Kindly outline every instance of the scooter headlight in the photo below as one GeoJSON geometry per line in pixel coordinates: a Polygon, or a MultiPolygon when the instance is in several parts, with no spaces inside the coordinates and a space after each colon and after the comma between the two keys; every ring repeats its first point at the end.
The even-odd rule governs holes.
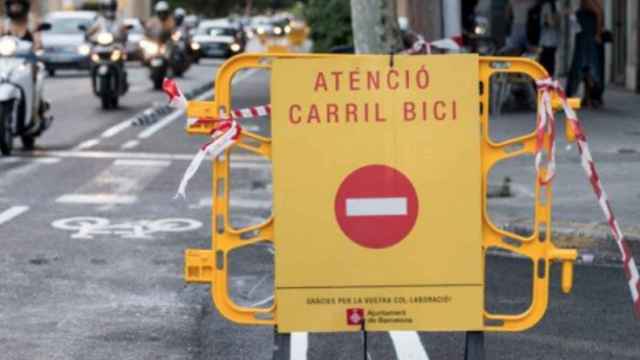
{"type": "Polygon", "coordinates": [[[241,48],[239,44],[237,43],[233,43],[232,45],[231,43],[230,49],[234,52],[239,52],[241,48]]]}
{"type": "Polygon", "coordinates": [[[173,32],[172,37],[173,41],[178,42],[182,37],[182,33],[179,31],[178,31],[174,33],[173,32]]]}
{"type": "Polygon", "coordinates": [[[122,51],[117,49],[118,50],[114,50],[111,55],[111,59],[114,63],[115,62],[119,61],[122,57],[122,51]]]}
{"type": "Polygon", "coordinates": [[[86,44],[83,44],[79,46],[77,50],[78,54],[82,55],[83,56],[87,56],[89,55],[91,51],[91,47],[90,46],[86,44]]]}
{"type": "Polygon", "coordinates": [[[192,50],[196,51],[200,50],[201,46],[198,42],[192,42],[191,45],[192,50]]]}
{"type": "Polygon", "coordinates": [[[282,29],[281,27],[275,27],[273,30],[274,34],[277,35],[281,35],[283,30],[282,29]]]}
{"type": "Polygon", "coordinates": [[[99,34],[98,35],[96,39],[97,43],[104,46],[112,44],[114,42],[114,38],[113,34],[105,32],[99,34]]]}
{"type": "Polygon", "coordinates": [[[17,41],[14,39],[4,37],[6,38],[1,39],[0,42],[0,55],[3,56],[11,56],[15,54],[17,49],[17,41]]]}
{"type": "Polygon", "coordinates": [[[91,60],[96,63],[100,62],[100,57],[97,53],[93,53],[91,56],[91,60]]]}
{"type": "Polygon", "coordinates": [[[144,51],[147,56],[153,56],[157,55],[160,49],[158,44],[154,42],[148,41],[144,41],[140,44],[144,51]]]}
{"type": "Polygon", "coordinates": [[[292,29],[291,26],[287,25],[284,28],[284,30],[285,34],[289,34],[290,33],[292,29]]]}

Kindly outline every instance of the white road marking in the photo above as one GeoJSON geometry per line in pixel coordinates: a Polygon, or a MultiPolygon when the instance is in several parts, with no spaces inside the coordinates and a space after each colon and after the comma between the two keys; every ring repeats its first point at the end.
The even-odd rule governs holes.
{"type": "Polygon", "coordinates": [[[125,150],[129,150],[134,148],[138,146],[141,143],[137,140],[132,140],[128,141],[121,146],[121,149],[125,150]]]}
{"type": "Polygon", "coordinates": [[[138,200],[136,194],[140,192],[150,183],[152,179],[172,163],[166,160],[132,159],[118,159],[113,162],[112,165],[100,173],[93,179],[78,189],[75,193],[63,195],[56,201],[61,203],[114,205],[130,204],[138,200]]]}
{"type": "Polygon", "coordinates": [[[163,167],[167,167],[172,163],[167,160],[149,160],[127,159],[119,159],[114,161],[113,165],[118,166],[148,166],[156,167],[158,166],[163,167]]]}
{"type": "Polygon", "coordinates": [[[29,206],[14,206],[5,211],[1,213],[0,214],[0,225],[1,225],[8,222],[29,210],[29,206]]]}
{"type": "Polygon", "coordinates": [[[291,349],[290,356],[291,360],[307,360],[308,344],[308,333],[304,332],[295,332],[291,334],[291,349]]]}
{"type": "Polygon", "coordinates": [[[137,196],[125,195],[117,195],[105,193],[101,193],[97,194],[67,194],[60,197],[55,201],[59,203],[76,204],[91,204],[102,205],[113,204],[124,205],[131,204],[137,201],[137,196]]]}
{"type": "Polygon", "coordinates": [[[99,139],[90,139],[81,143],[74,148],[74,150],[81,150],[88,149],[97,145],[101,142],[100,141],[99,139]]]}
{"type": "Polygon", "coordinates": [[[398,360],[429,360],[428,355],[422,344],[417,332],[409,331],[391,331],[390,334],[397,357],[398,360]]]}
{"type": "MultiPolygon", "coordinates": [[[[32,154],[40,158],[45,158],[49,157],[56,158],[73,158],[96,159],[137,159],[166,160],[191,161],[195,154],[147,153],[139,152],[116,152],[94,151],[37,151],[32,154]]],[[[236,166],[250,168],[263,168],[272,166],[270,162],[261,157],[253,155],[232,154],[231,156],[232,168],[235,162],[239,162],[244,163],[236,166]]]]}
{"type": "Polygon", "coordinates": [[[43,164],[56,164],[60,162],[61,162],[62,159],[58,158],[33,158],[32,161],[36,163],[43,164]]]}
{"type": "Polygon", "coordinates": [[[177,119],[184,115],[184,111],[180,110],[175,111],[168,116],[157,122],[154,125],[150,126],[143,131],[138,134],[138,139],[146,139],[152,136],[177,119]]]}
{"type": "Polygon", "coordinates": [[[260,129],[261,128],[257,125],[252,125],[242,124],[243,129],[244,129],[250,132],[254,132],[254,133],[259,131],[260,129]]]}
{"type": "Polygon", "coordinates": [[[126,120],[121,122],[104,131],[101,135],[102,138],[109,138],[114,136],[128,128],[132,126],[133,119],[128,119],[126,120]]]}
{"type": "Polygon", "coordinates": [[[70,236],[75,239],[92,239],[100,235],[112,237],[117,236],[128,239],[152,239],[154,234],[164,232],[174,233],[179,232],[193,231],[202,227],[202,223],[196,220],[184,218],[170,218],[154,220],[146,220],[129,221],[113,224],[108,218],[90,217],[75,217],[73,218],[60,219],[51,223],[52,227],[62,230],[71,231],[75,233],[70,236]]]}
{"type": "Polygon", "coordinates": [[[346,199],[346,215],[354,217],[363,216],[402,216],[407,215],[408,211],[407,204],[407,198],[403,197],[389,197],[385,198],[350,198],[346,199]]]}

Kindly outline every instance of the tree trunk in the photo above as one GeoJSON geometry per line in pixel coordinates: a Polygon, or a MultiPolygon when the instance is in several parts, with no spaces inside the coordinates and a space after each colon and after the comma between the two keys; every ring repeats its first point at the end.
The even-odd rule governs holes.
{"type": "Polygon", "coordinates": [[[354,39],[355,53],[384,54],[399,51],[403,49],[402,39],[397,19],[396,0],[351,0],[352,20],[352,24],[354,39]]]}

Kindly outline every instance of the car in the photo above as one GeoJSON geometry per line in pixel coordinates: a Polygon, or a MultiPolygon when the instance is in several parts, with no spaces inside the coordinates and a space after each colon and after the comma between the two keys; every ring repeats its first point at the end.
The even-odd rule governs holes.
{"type": "Polygon", "coordinates": [[[79,28],[83,27],[88,28],[97,20],[97,13],[92,11],[62,11],[49,13],[45,18],[45,22],[51,24],[51,30],[42,33],[42,40],[44,49],[38,52],[38,56],[44,64],[47,71],[50,76],[55,76],[57,70],[62,69],[89,70],[90,66],[90,55],[91,47],[86,41],[85,33],[79,28]]]}
{"type": "Polygon", "coordinates": [[[270,18],[263,16],[257,16],[252,19],[250,27],[251,27],[252,33],[254,35],[260,36],[264,36],[271,35],[273,31],[273,26],[270,18]]]}
{"type": "Polygon", "coordinates": [[[201,21],[197,29],[193,38],[194,43],[198,44],[199,56],[208,58],[221,57],[227,58],[244,51],[245,47],[245,35],[242,28],[239,24],[223,19],[207,20],[201,21]]]}
{"type": "Polygon", "coordinates": [[[124,20],[124,25],[128,27],[128,33],[126,47],[127,56],[128,60],[142,60],[143,58],[142,47],[141,49],[140,43],[145,37],[145,30],[142,23],[140,19],[136,18],[131,18],[124,20]]]}

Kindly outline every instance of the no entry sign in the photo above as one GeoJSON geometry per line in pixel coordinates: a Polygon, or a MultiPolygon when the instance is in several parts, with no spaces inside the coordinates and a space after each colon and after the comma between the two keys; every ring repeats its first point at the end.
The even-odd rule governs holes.
{"type": "Polygon", "coordinates": [[[338,190],[335,201],[335,211],[337,222],[346,236],[359,245],[369,248],[385,248],[395,245],[407,236],[415,224],[418,213],[418,201],[415,188],[408,178],[398,170],[385,165],[369,165],[360,168],[348,175],[338,190]]]}
{"type": "Polygon", "coordinates": [[[368,330],[462,331],[482,329],[483,277],[481,251],[481,184],[478,58],[474,55],[451,56],[395,56],[391,67],[388,56],[342,56],[323,59],[277,59],[272,65],[272,144],[274,208],[275,277],[278,329],[283,332],[304,331],[358,331],[362,322],[368,330]]]}

